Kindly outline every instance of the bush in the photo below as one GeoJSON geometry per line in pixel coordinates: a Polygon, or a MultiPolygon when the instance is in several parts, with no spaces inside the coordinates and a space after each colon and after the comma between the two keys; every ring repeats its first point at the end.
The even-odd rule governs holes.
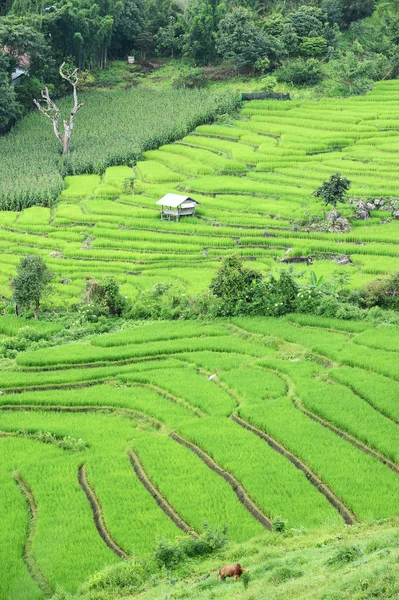
{"type": "Polygon", "coordinates": [[[112,593],[112,598],[117,594],[123,596],[141,591],[152,575],[152,571],[149,564],[135,557],[127,561],[123,561],[105,568],[103,571],[96,573],[89,578],[88,582],[81,587],[81,592],[90,594],[91,600],[104,598],[107,592],[112,593]]]}
{"type": "Polygon", "coordinates": [[[158,543],[154,553],[154,557],[159,567],[176,568],[180,563],[189,558],[202,557],[212,553],[225,546],[227,542],[226,529],[212,529],[204,524],[204,532],[199,536],[194,538],[188,537],[177,538],[174,543],[167,540],[161,539],[158,543]]]}
{"type": "Polygon", "coordinates": [[[101,315],[106,316],[121,316],[126,307],[126,298],[121,295],[119,288],[119,286],[114,277],[106,277],[100,282],[92,278],[86,280],[86,289],[85,300],[88,306],[92,306],[93,313],[97,317],[101,315]]]}
{"type": "Polygon", "coordinates": [[[287,522],[283,520],[280,516],[274,516],[272,520],[272,529],[273,531],[281,533],[286,531],[286,528],[287,522]]]}
{"type": "Polygon", "coordinates": [[[363,308],[380,307],[386,309],[399,310],[399,272],[395,272],[385,279],[376,279],[363,288],[353,291],[348,299],[363,308]]]}
{"type": "Polygon", "coordinates": [[[223,311],[225,316],[235,314],[237,310],[237,306],[240,305],[240,310],[245,310],[244,305],[250,303],[251,297],[251,287],[257,282],[261,281],[262,275],[258,272],[244,266],[240,257],[235,254],[225,259],[222,264],[216,275],[212,280],[210,286],[210,290],[215,296],[223,301],[223,311]]]}
{"type": "Polygon", "coordinates": [[[311,57],[318,56],[322,55],[326,53],[328,48],[327,40],[322,36],[317,36],[313,37],[304,37],[299,47],[301,53],[307,56],[311,57]]]}
{"type": "Polygon", "coordinates": [[[338,549],[334,555],[327,560],[327,564],[330,566],[343,566],[346,564],[353,562],[357,560],[363,556],[363,552],[361,550],[358,546],[348,546],[338,549]]]}
{"type": "Polygon", "coordinates": [[[274,90],[277,84],[277,79],[273,76],[269,75],[261,79],[261,82],[262,86],[261,90],[266,93],[272,93],[274,90]]]}
{"type": "Polygon", "coordinates": [[[179,70],[179,73],[173,78],[172,83],[172,87],[176,89],[180,89],[182,88],[186,89],[201,88],[207,85],[208,81],[206,76],[201,68],[193,68],[187,67],[179,70]]]}
{"type": "Polygon", "coordinates": [[[320,61],[314,58],[310,58],[306,60],[299,58],[291,61],[276,71],[275,74],[277,81],[290,83],[293,85],[302,85],[309,86],[318,84],[322,80],[324,73],[320,61]]]}

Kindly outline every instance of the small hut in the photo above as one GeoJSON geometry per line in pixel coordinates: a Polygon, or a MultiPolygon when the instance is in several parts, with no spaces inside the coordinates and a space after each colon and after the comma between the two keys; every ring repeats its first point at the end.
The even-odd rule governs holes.
{"type": "Polygon", "coordinates": [[[180,217],[187,216],[194,216],[196,206],[200,203],[190,197],[176,194],[168,193],[155,204],[162,206],[161,207],[161,219],[165,219],[169,220],[174,219],[178,222],[180,217]]]}

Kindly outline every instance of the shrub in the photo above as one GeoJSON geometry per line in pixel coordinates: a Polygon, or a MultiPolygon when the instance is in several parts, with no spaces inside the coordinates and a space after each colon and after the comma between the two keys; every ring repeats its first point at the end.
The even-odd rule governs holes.
{"type": "Polygon", "coordinates": [[[342,566],[349,563],[353,562],[359,559],[363,554],[362,550],[357,546],[346,546],[337,550],[335,554],[326,561],[329,566],[342,566]]]}
{"type": "Polygon", "coordinates": [[[262,78],[261,82],[262,84],[262,91],[266,93],[272,93],[274,90],[277,84],[277,79],[273,76],[270,76],[272,75],[262,78]]]}
{"type": "Polygon", "coordinates": [[[250,289],[253,284],[261,281],[262,275],[258,272],[244,266],[240,257],[235,254],[225,259],[222,264],[216,275],[212,280],[210,286],[210,291],[217,297],[223,301],[223,311],[225,316],[229,315],[236,314],[237,305],[242,305],[250,302],[250,289]]]}
{"type": "Polygon", "coordinates": [[[154,553],[154,557],[159,567],[175,568],[182,562],[188,558],[203,557],[216,551],[225,546],[227,542],[226,530],[225,526],[222,530],[216,529],[211,529],[205,524],[203,533],[199,536],[194,538],[188,537],[177,538],[174,543],[163,539],[159,540],[154,553]]]}
{"type": "Polygon", "coordinates": [[[274,516],[272,520],[272,530],[280,533],[286,531],[286,521],[285,521],[279,516],[274,516]]]}
{"type": "Polygon", "coordinates": [[[173,78],[172,83],[172,87],[176,89],[180,89],[182,88],[186,89],[201,88],[207,85],[208,81],[203,69],[199,68],[193,68],[187,67],[183,69],[180,69],[177,75],[173,78]]]}
{"type": "Polygon", "coordinates": [[[322,80],[324,73],[319,60],[312,58],[306,60],[299,58],[291,61],[276,71],[275,74],[277,81],[290,83],[294,85],[315,85],[322,80]]]}
{"type": "Polygon", "coordinates": [[[86,280],[86,290],[85,299],[88,305],[93,305],[93,310],[96,314],[96,316],[102,315],[121,316],[126,307],[126,299],[121,295],[118,284],[114,278],[110,276],[105,278],[101,281],[98,281],[92,278],[86,280]]]}
{"type": "Polygon", "coordinates": [[[386,309],[399,310],[399,272],[395,272],[385,279],[376,279],[363,288],[353,291],[348,299],[363,308],[380,307],[386,309]]]}
{"type": "Polygon", "coordinates": [[[88,582],[81,587],[81,592],[90,594],[90,598],[104,598],[106,593],[118,594],[123,596],[141,591],[145,584],[151,576],[152,572],[149,564],[135,557],[127,561],[123,561],[117,564],[108,566],[102,571],[96,573],[89,578],[88,582]]]}
{"type": "Polygon", "coordinates": [[[327,40],[322,36],[316,36],[314,37],[304,37],[299,47],[301,53],[305,55],[310,57],[319,56],[326,53],[328,47],[327,40]]]}

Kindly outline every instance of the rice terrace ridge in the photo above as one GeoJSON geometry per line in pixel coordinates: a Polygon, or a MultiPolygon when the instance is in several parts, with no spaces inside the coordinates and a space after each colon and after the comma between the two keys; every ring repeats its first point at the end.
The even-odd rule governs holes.
{"type": "Polygon", "coordinates": [[[399,448],[399,78],[378,81],[368,93],[346,97],[307,98],[294,90],[289,101],[253,100],[241,104],[233,91],[127,89],[87,91],[88,114],[116,95],[109,131],[93,130],[93,139],[105,142],[84,154],[89,121],[83,122],[70,158],[36,157],[14,189],[5,176],[20,143],[19,132],[30,129],[30,145],[40,127],[50,127],[40,140],[52,135],[50,124],[30,114],[0,141],[0,162],[11,151],[0,170],[0,249],[0,289],[5,307],[0,318],[0,600],[217,599],[269,600],[398,598],[399,448]],[[325,207],[315,191],[332,176],[347,177],[349,192],[333,207],[325,207]],[[26,299],[18,290],[26,276],[26,299]]]}

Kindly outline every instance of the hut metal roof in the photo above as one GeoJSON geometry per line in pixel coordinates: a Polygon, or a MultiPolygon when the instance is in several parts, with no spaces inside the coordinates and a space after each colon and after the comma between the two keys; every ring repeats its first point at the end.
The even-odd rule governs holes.
{"type": "Polygon", "coordinates": [[[199,204],[198,202],[189,196],[185,196],[176,194],[168,193],[162,198],[156,202],[156,204],[164,206],[176,208],[180,206],[183,202],[188,201],[196,203],[194,204],[199,204]]]}

